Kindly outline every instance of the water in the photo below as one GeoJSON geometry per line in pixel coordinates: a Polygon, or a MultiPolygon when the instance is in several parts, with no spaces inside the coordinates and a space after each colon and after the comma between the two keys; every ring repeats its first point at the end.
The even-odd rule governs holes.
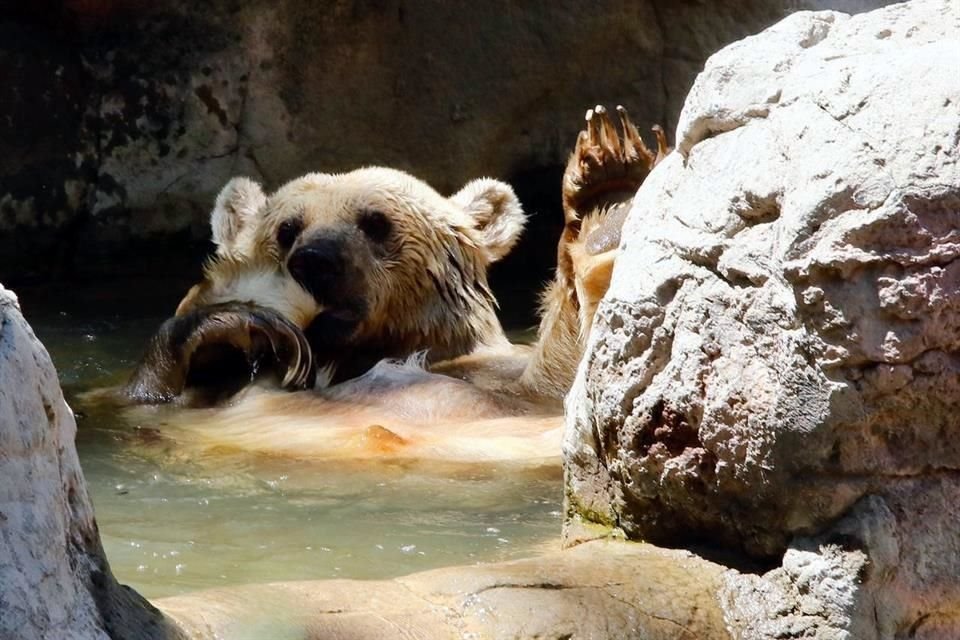
{"type": "Polygon", "coordinates": [[[498,465],[450,465],[370,462],[312,463],[283,458],[218,451],[203,453],[180,450],[163,437],[163,411],[134,423],[115,413],[80,401],[78,392],[122,381],[136,362],[148,337],[174,306],[186,283],[136,283],[92,287],[20,290],[23,312],[51,353],[66,394],[78,417],[77,444],[107,555],[118,578],[152,599],[204,588],[254,582],[333,578],[386,578],[435,567],[518,558],[555,544],[560,528],[561,470],[498,465]]]}

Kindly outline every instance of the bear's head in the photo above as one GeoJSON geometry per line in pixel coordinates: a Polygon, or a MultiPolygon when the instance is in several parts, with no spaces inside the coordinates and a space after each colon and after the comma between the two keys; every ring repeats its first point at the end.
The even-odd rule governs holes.
{"type": "Polygon", "coordinates": [[[217,254],[206,266],[204,280],[190,291],[177,310],[179,316],[202,307],[228,302],[245,302],[272,309],[305,330],[319,359],[347,356],[369,361],[427,349],[430,360],[450,358],[505,338],[495,314],[496,302],[487,284],[487,266],[506,255],[516,242],[526,221],[519,202],[509,185],[489,178],[472,181],[452,197],[443,197],[425,183],[401,171],[383,168],[366,168],[343,174],[310,174],[290,182],[268,196],[259,185],[245,178],[233,178],[220,193],[210,220],[217,254]]]}

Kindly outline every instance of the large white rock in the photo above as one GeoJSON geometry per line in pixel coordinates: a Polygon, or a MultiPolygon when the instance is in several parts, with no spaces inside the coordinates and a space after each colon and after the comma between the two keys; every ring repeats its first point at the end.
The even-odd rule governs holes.
{"type": "Polygon", "coordinates": [[[74,445],[76,426],[72,412],[65,402],[49,355],[22,317],[15,296],[0,285],[0,639],[104,640],[110,638],[175,638],[180,636],[157,611],[136,593],[117,584],[104,557],[95,520],[74,445]]]}
{"type": "Polygon", "coordinates": [[[879,549],[898,548],[887,575],[868,583],[880,603],[877,621],[885,637],[915,625],[914,632],[940,638],[932,625],[956,624],[957,585],[960,529],[951,497],[960,491],[960,183],[960,4],[953,0],[916,0],[852,17],[837,12],[799,13],[712,56],[691,90],[678,124],[677,152],[660,165],[640,190],[624,230],[622,252],[570,398],[565,451],[570,537],[582,522],[596,522],[664,545],[703,543],[769,560],[779,558],[795,536],[818,533],[868,499],[888,515],[887,535],[853,535],[877,567],[879,549]]]}

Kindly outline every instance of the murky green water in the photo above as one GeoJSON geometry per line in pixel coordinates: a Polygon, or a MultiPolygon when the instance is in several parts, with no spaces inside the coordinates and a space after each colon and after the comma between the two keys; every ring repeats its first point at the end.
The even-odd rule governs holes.
{"type": "Polygon", "coordinates": [[[114,414],[79,402],[76,393],[122,380],[139,357],[142,346],[185,289],[182,283],[139,283],[96,288],[23,289],[19,292],[24,313],[53,356],[69,401],[78,415],[78,448],[108,557],[118,578],[150,597],[160,597],[202,588],[252,582],[340,577],[383,578],[441,566],[507,559],[526,555],[555,541],[560,531],[560,469],[484,465],[452,466],[370,463],[313,463],[244,454],[183,452],[162,437],[162,414],[152,419],[159,422],[133,424],[114,414]]]}

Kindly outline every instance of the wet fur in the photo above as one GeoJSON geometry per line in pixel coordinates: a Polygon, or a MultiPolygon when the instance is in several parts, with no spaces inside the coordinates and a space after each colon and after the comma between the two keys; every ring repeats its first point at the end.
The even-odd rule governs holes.
{"type": "Polygon", "coordinates": [[[359,378],[324,390],[279,394],[272,390],[250,387],[229,406],[214,409],[182,410],[164,418],[166,435],[180,442],[206,448],[229,448],[302,458],[395,458],[470,462],[511,460],[529,462],[555,460],[559,454],[562,419],[556,410],[546,411],[538,404],[486,391],[469,382],[431,372],[410,363],[383,361],[359,378]]]}

